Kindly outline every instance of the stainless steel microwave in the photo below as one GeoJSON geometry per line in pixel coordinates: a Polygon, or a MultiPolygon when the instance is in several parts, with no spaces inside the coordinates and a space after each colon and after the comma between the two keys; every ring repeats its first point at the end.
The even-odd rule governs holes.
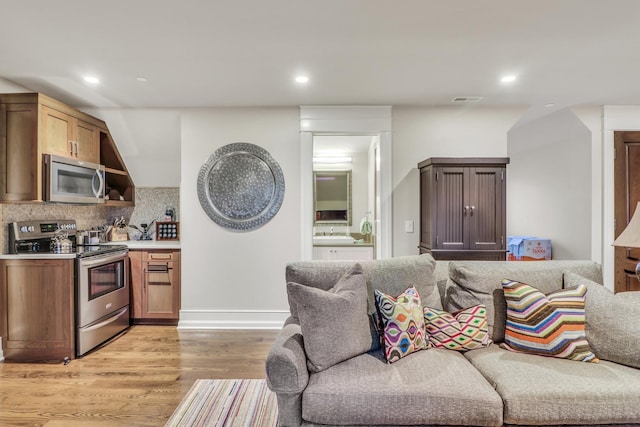
{"type": "Polygon", "coordinates": [[[105,166],[50,154],[44,154],[44,201],[51,202],[93,204],[105,202],[105,166]]]}

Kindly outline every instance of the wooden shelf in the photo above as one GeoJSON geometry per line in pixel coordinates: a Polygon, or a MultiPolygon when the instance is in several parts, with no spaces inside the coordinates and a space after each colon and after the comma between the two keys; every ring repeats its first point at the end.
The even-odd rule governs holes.
{"type": "Polygon", "coordinates": [[[117,175],[128,176],[128,174],[126,171],[105,167],[105,172],[111,174],[117,175]]]}

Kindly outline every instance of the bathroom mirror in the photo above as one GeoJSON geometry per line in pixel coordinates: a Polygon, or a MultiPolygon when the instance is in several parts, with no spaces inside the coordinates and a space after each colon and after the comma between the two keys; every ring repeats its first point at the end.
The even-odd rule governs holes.
{"type": "Polygon", "coordinates": [[[314,225],[352,225],[352,199],[351,195],[352,187],[351,171],[314,171],[314,225]]]}

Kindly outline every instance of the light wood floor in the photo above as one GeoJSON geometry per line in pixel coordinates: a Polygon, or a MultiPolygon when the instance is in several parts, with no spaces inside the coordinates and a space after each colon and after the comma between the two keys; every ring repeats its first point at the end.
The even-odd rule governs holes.
{"type": "Polygon", "coordinates": [[[0,426],[22,426],[70,427],[163,426],[196,379],[217,378],[264,378],[265,358],[278,331],[177,331],[174,326],[134,326],[128,332],[101,348],[68,364],[30,364],[5,362],[0,364],[0,426]]]}

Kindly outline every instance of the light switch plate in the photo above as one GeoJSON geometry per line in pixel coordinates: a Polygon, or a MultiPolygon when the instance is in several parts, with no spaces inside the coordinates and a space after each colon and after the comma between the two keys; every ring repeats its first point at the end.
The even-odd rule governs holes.
{"type": "Polygon", "coordinates": [[[405,223],[405,232],[408,233],[413,233],[414,231],[414,221],[412,220],[406,220],[405,223]]]}

